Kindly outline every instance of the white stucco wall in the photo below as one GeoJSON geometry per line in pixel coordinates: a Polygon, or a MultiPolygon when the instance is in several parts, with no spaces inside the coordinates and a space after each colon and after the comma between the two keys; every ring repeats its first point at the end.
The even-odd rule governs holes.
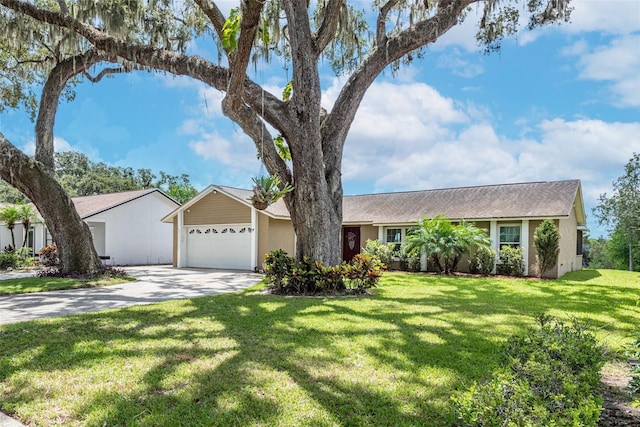
{"type": "Polygon", "coordinates": [[[560,241],[560,250],[558,262],[558,278],[568,272],[582,269],[582,257],[576,255],[577,243],[577,222],[575,213],[575,209],[573,209],[570,216],[565,219],[560,219],[558,227],[561,236],[560,241]]]}
{"type": "Polygon", "coordinates": [[[90,225],[94,225],[95,241],[99,255],[111,257],[104,263],[112,265],[170,264],[172,260],[172,224],[161,223],[161,219],[179,206],[158,192],[154,192],[137,199],[84,219],[90,225]]]}

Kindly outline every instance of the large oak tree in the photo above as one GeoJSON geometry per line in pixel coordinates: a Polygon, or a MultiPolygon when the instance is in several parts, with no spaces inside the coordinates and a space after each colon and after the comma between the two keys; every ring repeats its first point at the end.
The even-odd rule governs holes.
{"type": "MultiPolygon", "coordinates": [[[[6,14],[24,19],[24,24],[59,34],[66,40],[74,40],[72,54],[94,55],[97,59],[192,77],[225,93],[222,105],[223,113],[240,126],[254,142],[269,173],[279,177],[281,186],[291,185],[295,189],[284,197],[297,236],[296,256],[314,258],[329,264],[337,264],[341,258],[342,188],[341,175],[343,151],[348,132],[367,89],[386,68],[394,68],[416,57],[415,53],[435,41],[462,20],[478,17],[478,39],[487,51],[497,49],[502,39],[519,31],[521,18],[528,19],[529,28],[569,20],[570,0],[403,0],[373,1],[365,10],[358,10],[364,3],[341,0],[244,0],[227,17],[213,0],[180,1],[94,0],[29,2],[17,0],[0,0],[6,14]],[[275,56],[292,71],[291,96],[282,97],[268,92],[246,75],[252,61],[270,61],[275,56]],[[183,48],[164,35],[168,28],[181,35],[196,35],[208,30],[218,40],[218,50],[208,58],[186,54],[183,48]],[[345,74],[345,82],[333,106],[326,112],[321,107],[320,61],[327,59],[336,72],[345,74]],[[291,162],[283,160],[273,140],[280,134],[290,151],[291,162]]],[[[50,177],[52,142],[37,136],[36,160],[18,156],[19,162],[0,161],[2,176],[28,195],[40,209],[50,177]],[[19,175],[27,167],[38,172],[33,176],[19,175]]],[[[13,148],[1,137],[0,157],[6,159],[13,148]]],[[[74,61],[75,67],[92,61],[74,61]]],[[[40,101],[45,103],[46,89],[40,101]]],[[[46,123],[51,132],[52,121],[46,123]]]]}

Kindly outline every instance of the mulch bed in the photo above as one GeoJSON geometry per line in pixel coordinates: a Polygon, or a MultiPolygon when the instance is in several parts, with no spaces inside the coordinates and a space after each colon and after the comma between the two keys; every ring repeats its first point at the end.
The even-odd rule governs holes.
{"type": "Polygon", "coordinates": [[[625,390],[630,381],[630,367],[628,366],[624,369],[607,372],[602,375],[602,391],[604,400],[603,407],[597,427],[640,427],[640,408],[631,406],[631,397],[629,392],[625,390]]]}

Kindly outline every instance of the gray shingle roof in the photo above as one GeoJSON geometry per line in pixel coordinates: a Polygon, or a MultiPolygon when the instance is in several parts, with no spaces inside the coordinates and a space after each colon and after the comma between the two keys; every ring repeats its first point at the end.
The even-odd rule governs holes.
{"type": "MultiPolygon", "coordinates": [[[[580,189],[580,180],[567,180],[566,181],[536,182],[416,191],[345,196],[343,206],[343,222],[349,223],[397,224],[412,223],[425,216],[432,217],[443,213],[448,219],[467,219],[471,220],[494,219],[562,217],[570,215],[580,189]]],[[[230,187],[217,186],[222,190],[247,203],[252,194],[250,190],[239,189],[230,187]]],[[[288,218],[289,214],[282,200],[266,208],[266,213],[278,217],[288,218]]],[[[581,205],[578,210],[583,214],[581,205]]]]}
{"type": "Polygon", "coordinates": [[[144,189],[142,190],[138,190],[115,193],[98,195],[75,197],[72,200],[80,217],[84,219],[141,197],[156,191],[164,195],[165,194],[156,189],[144,189]]]}

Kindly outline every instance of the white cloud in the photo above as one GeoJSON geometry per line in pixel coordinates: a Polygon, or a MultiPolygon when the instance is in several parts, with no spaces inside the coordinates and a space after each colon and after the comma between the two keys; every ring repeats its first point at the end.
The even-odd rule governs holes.
{"type": "Polygon", "coordinates": [[[571,22],[567,25],[561,26],[566,32],[576,33],[590,31],[599,31],[614,34],[628,34],[640,30],[640,3],[636,0],[581,0],[571,2],[574,9],[571,16],[571,22]]]}
{"type": "MultiPolygon", "coordinates": [[[[77,151],[82,151],[78,148],[75,148],[66,140],[62,138],[58,137],[54,137],[54,152],[77,151]]],[[[36,140],[32,139],[24,145],[21,148],[24,153],[32,157],[35,153],[35,141],[36,140]]]]}
{"type": "Polygon", "coordinates": [[[371,94],[365,98],[348,137],[343,164],[343,178],[347,189],[365,182],[376,191],[392,191],[547,180],[582,179],[587,209],[594,205],[599,194],[607,191],[607,185],[622,173],[624,166],[635,152],[640,152],[640,122],[610,122],[585,118],[570,120],[558,119],[546,120],[540,116],[519,124],[522,136],[504,136],[496,131],[491,113],[486,106],[458,103],[441,95],[431,87],[423,84],[402,85],[378,84],[371,87],[371,94]],[[422,96],[422,102],[414,101],[422,96]]]}
{"type": "Polygon", "coordinates": [[[622,107],[640,107],[640,101],[640,53],[640,35],[628,35],[613,39],[609,44],[589,48],[580,41],[562,51],[567,55],[578,55],[578,61],[576,65],[579,70],[578,75],[579,79],[609,82],[609,88],[612,99],[606,100],[613,104],[622,107]]]}
{"type": "Polygon", "coordinates": [[[256,148],[251,139],[246,135],[240,131],[233,132],[231,139],[227,139],[216,131],[212,132],[202,133],[198,139],[190,141],[188,145],[196,154],[206,160],[211,160],[244,171],[256,173],[259,168],[259,161],[255,158],[256,148]]]}

